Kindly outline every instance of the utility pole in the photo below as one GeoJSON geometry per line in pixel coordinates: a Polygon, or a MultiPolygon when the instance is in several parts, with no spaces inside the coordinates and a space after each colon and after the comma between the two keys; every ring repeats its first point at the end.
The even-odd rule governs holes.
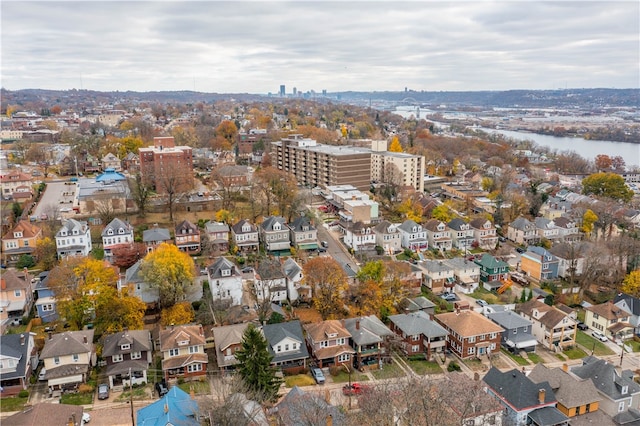
{"type": "Polygon", "coordinates": [[[130,367],[129,370],[129,381],[130,387],[129,385],[130,391],[130,404],[131,414],[132,426],[135,426],[135,420],[133,404],[133,397],[132,378],[132,372],[130,367]]]}

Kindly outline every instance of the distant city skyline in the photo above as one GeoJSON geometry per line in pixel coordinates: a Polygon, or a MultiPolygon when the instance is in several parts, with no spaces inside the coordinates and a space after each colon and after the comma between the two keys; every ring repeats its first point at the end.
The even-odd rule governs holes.
{"type": "Polygon", "coordinates": [[[533,0],[436,2],[427,0],[403,2],[379,1],[324,2],[172,1],[22,1],[6,0],[1,3],[1,86],[7,89],[83,89],[103,91],[146,91],[191,90],[202,92],[280,94],[282,84],[290,95],[295,87],[298,92],[379,91],[456,91],[577,88],[640,88],[640,1],[537,1],[533,0]]]}

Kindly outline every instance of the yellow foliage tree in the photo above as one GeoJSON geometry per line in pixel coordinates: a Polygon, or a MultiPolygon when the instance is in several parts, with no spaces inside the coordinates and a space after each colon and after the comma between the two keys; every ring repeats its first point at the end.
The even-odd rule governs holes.
{"type": "Polygon", "coordinates": [[[217,211],[215,217],[217,222],[223,222],[229,224],[233,222],[233,215],[230,211],[223,209],[217,211]]]}
{"type": "Polygon", "coordinates": [[[56,244],[54,240],[50,237],[47,237],[37,240],[36,244],[36,248],[34,254],[36,258],[38,267],[39,268],[46,271],[52,269],[55,265],[57,261],[57,253],[56,244]]]}
{"type": "Polygon", "coordinates": [[[194,310],[192,306],[189,302],[182,302],[174,305],[168,308],[162,310],[161,315],[161,324],[164,326],[175,325],[179,325],[191,323],[195,318],[195,314],[194,310]]]}
{"type": "Polygon", "coordinates": [[[344,303],[342,298],[344,293],[347,289],[347,277],[342,268],[335,259],[328,257],[316,257],[308,262],[303,266],[305,283],[312,288],[312,298],[314,306],[318,311],[323,319],[335,318],[340,312],[344,303]]]}
{"type": "Polygon", "coordinates": [[[403,150],[398,137],[396,136],[394,136],[392,140],[388,150],[391,152],[403,152],[403,150]]]}
{"type": "Polygon", "coordinates": [[[631,295],[635,297],[640,297],[640,270],[634,270],[627,275],[624,280],[621,290],[625,293],[631,295]]]}
{"type": "Polygon", "coordinates": [[[584,212],[583,218],[582,225],[581,229],[585,234],[590,235],[593,230],[595,222],[597,222],[599,218],[592,210],[588,209],[584,212]]]}
{"type": "Polygon", "coordinates": [[[6,111],[6,113],[7,117],[11,118],[13,114],[17,111],[19,111],[19,106],[17,105],[8,105],[6,111]]]}
{"type": "Polygon", "coordinates": [[[412,220],[418,223],[420,223],[422,219],[422,207],[418,201],[412,198],[408,198],[402,202],[398,208],[398,211],[402,214],[408,219],[412,220]]]}
{"type": "Polygon", "coordinates": [[[141,264],[140,269],[140,275],[150,286],[159,290],[160,300],[160,306],[165,309],[185,300],[189,288],[192,284],[196,275],[195,264],[192,258],[187,254],[179,250],[175,245],[163,243],[159,245],[156,250],[146,255],[141,264]]]}
{"type": "Polygon", "coordinates": [[[434,219],[437,219],[443,222],[447,223],[452,220],[453,217],[449,208],[449,207],[444,204],[441,204],[434,208],[431,213],[431,217],[434,219]]]}
{"type": "Polygon", "coordinates": [[[341,126],[341,131],[342,137],[346,139],[348,135],[348,131],[346,126],[344,125],[341,126]]]}

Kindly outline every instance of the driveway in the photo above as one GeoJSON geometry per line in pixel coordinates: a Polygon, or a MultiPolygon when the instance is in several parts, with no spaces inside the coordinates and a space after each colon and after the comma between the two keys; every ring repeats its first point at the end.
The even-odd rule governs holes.
{"type": "Polygon", "coordinates": [[[327,250],[325,254],[333,258],[341,264],[343,265],[348,264],[356,273],[359,269],[359,268],[354,259],[340,240],[341,234],[337,231],[333,231],[329,230],[327,224],[317,227],[318,235],[318,240],[328,242],[327,250]]]}

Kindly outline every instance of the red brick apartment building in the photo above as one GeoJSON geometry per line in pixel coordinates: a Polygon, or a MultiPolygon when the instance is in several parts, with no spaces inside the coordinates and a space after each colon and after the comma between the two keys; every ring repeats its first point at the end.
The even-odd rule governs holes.
{"type": "Polygon", "coordinates": [[[175,146],[175,142],[173,137],[155,137],[153,147],[139,148],[139,158],[141,175],[144,183],[153,187],[155,191],[161,194],[172,192],[177,193],[190,191],[194,188],[193,171],[193,163],[192,148],[187,146],[175,146]]]}

